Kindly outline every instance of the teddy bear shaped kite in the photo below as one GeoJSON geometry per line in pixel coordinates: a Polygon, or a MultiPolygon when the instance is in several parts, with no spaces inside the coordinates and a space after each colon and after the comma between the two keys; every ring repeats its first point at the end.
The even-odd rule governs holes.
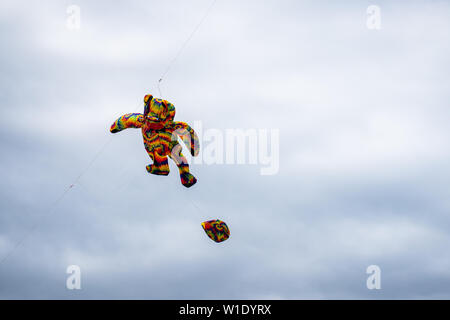
{"type": "Polygon", "coordinates": [[[166,100],[155,98],[149,94],[144,96],[144,114],[136,113],[132,113],[126,114],[118,118],[112,125],[110,129],[110,133],[116,133],[128,128],[141,128],[145,148],[153,163],[146,166],[147,171],[152,174],[159,175],[168,175],[170,171],[168,163],[168,156],[172,159],[178,167],[182,184],[188,188],[195,184],[197,180],[189,171],[189,166],[186,159],[181,152],[182,148],[178,141],[179,136],[188,148],[192,156],[197,156],[199,153],[199,140],[197,135],[194,131],[187,123],[181,122],[173,121],[175,114],[175,106],[166,100]]]}

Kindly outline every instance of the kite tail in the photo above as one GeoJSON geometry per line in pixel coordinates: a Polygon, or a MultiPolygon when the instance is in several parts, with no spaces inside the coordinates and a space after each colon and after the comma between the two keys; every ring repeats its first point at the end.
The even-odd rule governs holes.
{"type": "Polygon", "coordinates": [[[195,132],[187,123],[183,122],[174,122],[174,133],[176,133],[182,140],[188,149],[189,149],[192,156],[197,156],[199,153],[200,148],[199,139],[196,133],[195,132]]]}
{"type": "Polygon", "coordinates": [[[123,130],[129,128],[141,128],[144,122],[144,117],[142,114],[138,113],[130,113],[122,116],[117,119],[111,126],[110,131],[111,133],[115,133],[123,130]]]}

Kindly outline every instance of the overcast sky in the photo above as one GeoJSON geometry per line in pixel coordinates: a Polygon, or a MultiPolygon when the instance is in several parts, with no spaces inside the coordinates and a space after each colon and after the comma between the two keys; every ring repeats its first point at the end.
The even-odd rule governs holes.
{"type": "Polygon", "coordinates": [[[7,257],[0,265],[0,298],[5,299],[94,299],[387,299],[450,298],[450,147],[450,41],[450,3],[446,1],[218,1],[161,82],[163,97],[177,106],[176,120],[192,124],[200,120],[204,131],[210,129],[279,129],[279,173],[262,177],[259,165],[191,164],[191,170],[199,182],[188,190],[181,185],[173,162],[169,177],[150,176],[144,168],[149,162],[139,130],[128,130],[112,136],[108,128],[119,115],[143,110],[142,99],[147,92],[159,96],[156,83],[211,4],[211,0],[171,1],[0,1],[0,107],[0,164],[0,258],[7,257]],[[219,217],[231,228],[231,239],[217,245],[204,234],[200,222],[219,217]],[[81,290],[66,289],[66,267],[77,264],[81,270],[81,290]],[[366,269],[371,264],[381,268],[381,290],[368,290],[366,269]],[[67,28],[67,7],[73,3],[81,8],[80,30],[67,28]],[[366,10],[370,4],[380,7],[381,29],[368,29],[366,10]],[[54,203],[82,172],[81,178],[60,202],[54,203]]]}

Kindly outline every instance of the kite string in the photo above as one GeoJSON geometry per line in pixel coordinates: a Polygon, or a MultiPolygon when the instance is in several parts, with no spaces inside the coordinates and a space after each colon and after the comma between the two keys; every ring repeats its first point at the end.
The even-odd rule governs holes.
{"type": "Polygon", "coordinates": [[[74,184],[69,185],[71,186],[66,187],[66,188],[62,194],[55,200],[49,208],[47,212],[40,220],[36,221],[28,231],[21,238],[13,247],[10,251],[6,253],[4,257],[0,260],[0,265],[2,265],[12,254],[16,249],[20,247],[31,234],[36,230],[40,223],[43,219],[48,217],[52,214],[56,212],[56,210],[53,210],[56,206],[66,195],[74,185],[74,184]]]}
{"type": "MultiPolygon", "coordinates": [[[[44,218],[48,217],[56,212],[54,209],[58,203],[62,201],[75,185],[77,185],[79,181],[82,177],[91,167],[112,141],[113,137],[110,137],[102,146],[92,159],[88,164],[73,181],[64,191],[49,207],[46,214],[31,227],[31,228],[14,246],[0,261],[0,265],[2,265],[14,251],[22,245],[25,241],[38,227],[44,218]]],[[[217,0],[212,0],[212,1],[201,20],[195,27],[189,36],[184,42],[174,57],[170,62],[160,77],[157,83],[157,87],[161,98],[162,96],[160,85],[164,78],[170,70],[173,64],[174,64],[205,20],[211,11],[217,0]]]]}
{"type": "Polygon", "coordinates": [[[88,164],[72,182],[69,186],[67,186],[63,192],[48,208],[43,216],[35,222],[32,226],[19,240],[13,247],[12,249],[8,251],[5,255],[0,261],[0,266],[11,256],[13,252],[21,246],[25,241],[39,226],[43,221],[45,219],[49,217],[56,212],[55,208],[66,196],[70,192],[74,186],[78,185],[81,178],[92,166],[99,157],[104,151],[113,139],[112,135],[100,148],[88,164]]]}
{"type": "Polygon", "coordinates": [[[212,9],[217,1],[218,0],[212,0],[208,8],[203,16],[199,22],[188,37],[184,42],[178,51],[172,59],[167,66],[165,70],[160,77],[157,83],[157,87],[159,92],[160,97],[162,97],[161,88],[160,90],[160,85],[164,78],[171,69],[172,65],[174,64],[186,47],[196,33],[199,29],[210,13],[212,9]]]}

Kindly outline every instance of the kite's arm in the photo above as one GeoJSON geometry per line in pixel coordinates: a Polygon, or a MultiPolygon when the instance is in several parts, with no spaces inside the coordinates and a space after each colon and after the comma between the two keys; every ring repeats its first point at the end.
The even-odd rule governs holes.
{"type": "Polygon", "coordinates": [[[112,133],[116,133],[125,129],[130,128],[141,128],[144,122],[144,117],[142,114],[138,113],[130,113],[124,115],[120,117],[111,125],[110,132],[112,133]]]}
{"type": "Polygon", "coordinates": [[[186,123],[182,122],[173,122],[173,126],[174,132],[175,133],[182,139],[184,143],[190,150],[191,155],[196,157],[199,153],[200,146],[198,137],[194,130],[186,123]]]}

